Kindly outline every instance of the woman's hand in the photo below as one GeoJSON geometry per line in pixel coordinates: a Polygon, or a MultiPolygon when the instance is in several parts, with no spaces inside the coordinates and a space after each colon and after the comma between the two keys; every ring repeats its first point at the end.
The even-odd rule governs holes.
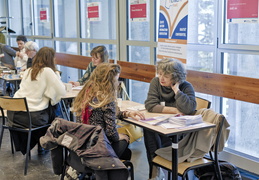
{"type": "Polygon", "coordinates": [[[173,90],[176,96],[177,92],[178,94],[179,88],[180,83],[178,82],[177,82],[173,85],[171,85],[172,90],[173,90]]]}
{"type": "Polygon", "coordinates": [[[78,82],[70,81],[67,83],[71,83],[73,87],[80,86],[80,83],[78,82]]]}
{"type": "Polygon", "coordinates": [[[129,138],[130,139],[128,135],[124,134],[119,134],[119,140],[127,140],[125,141],[129,142],[129,138]]]}
{"type": "Polygon", "coordinates": [[[128,116],[129,117],[130,117],[135,120],[140,120],[138,119],[144,120],[145,118],[144,114],[139,111],[129,111],[128,116]]]}

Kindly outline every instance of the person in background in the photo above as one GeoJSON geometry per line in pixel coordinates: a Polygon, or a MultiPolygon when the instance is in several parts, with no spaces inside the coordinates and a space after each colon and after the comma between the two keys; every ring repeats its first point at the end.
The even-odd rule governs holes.
{"type": "Polygon", "coordinates": [[[15,69],[14,62],[13,56],[14,57],[16,56],[16,52],[11,46],[4,44],[0,43],[0,53],[1,57],[0,58],[1,62],[1,66],[5,66],[11,69],[15,69]]]}
{"type": "Polygon", "coordinates": [[[107,137],[111,143],[114,150],[118,157],[122,159],[129,160],[131,157],[131,152],[128,148],[129,141],[129,137],[124,134],[119,134],[116,127],[116,118],[121,118],[130,117],[136,119],[143,119],[145,118],[143,114],[137,111],[121,111],[117,109],[116,96],[117,98],[117,88],[119,83],[118,80],[120,73],[120,66],[116,64],[102,63],[96,67],[96,69],[91,75],[89,80],[84,84],[83,88],[75,99],[73,105],[73,110],[77,116],[81,116],[81,122],[87,124],[96,125],[100,125],[103,129],[107,137]]]}
{"type": "Polygon", "coordinates": [[[33,58],[34,58],[39,49],[39,47],[37,43],[32,41],[27,41],[29,42],[26,42],[24,47],[25,49],[25,53],[26,53],[28,57],[27,64],[27,68],[30,68],[32,65],[33,58]]]}
{"type": "Polygon", "coordinates": [[[84,85],[87,80],[89,79],[91,74],[98,65],[104,62],[108,62],[108,58],[109,58],[108,52],[105,46],[98,46],[93,48],[90,54],[92,58],[92,60],[89,64],[82,78],[81,78],[76,82],[72,81],[68,81],[74,86],[77,86],[84,85]]]}
{"type": "MultiPolygon", "coordinates": [[[[66,93],[65,87],[57,70],[54,62],[55,52],[54,48],[44,47],[39,50],[34,59],[31,67],[25,71],[20,85],[20,89],[14,94],[14,98],[21,98],[26,97],[29,109],[31,116],[32,123],[32,127],[36,127],[50,123],[55,117],[54,112],[52,106],[56,105],[66,93]]],[[[20,111],[15,112],[9,111],[8,113],[7,111],[9,126],[26,128],[28,125],[28,120],[25,113],[20,111]]],[[[12,136],[15,144],[16,151],[20,151],[24,154],[26,153],[27,135],[21,132],[12,132],[12,136]]],[[[32,134],[31,145],[31,149],[39,142],[39,138],[46,133],[46,129],[44,130],[34,131],[32,134]]],[[[44,148],[43,150],[39,145],[38,149],[38,153],[40,154],[44,153],[44,148]]]]}
{"type": "MultiPolygon", "coordinates": [[[[157,73],[158,77],[156,77],[151,80],[149,89],[148,96],[145,102],[145,107],[149,112],[160,113],[174,114],[189,115],[194,113],[196,108],[195,92],[193,87],[190,83],[186,81],[186,77],[187,73],[183,63],[177,59],[165,58],[158,62],[156,68],[157,73]]],[[[160,148],[168,146],[171,146],[171,140],[168,138],[147,130],[144,130],[144,140],[146,148],[147,156],[149,163],[150,169],[152,165],[152,160],[155,155],[155,151],[160,148]]],[[[152,172],[152,179],[162,179],[163,173],[159,168],[154,167],[152,172]]]]}
{"type": "Polygon", "coordinates": [[[26,36],[20,35],[18,37],[17,35],[16,41],[19,49],[20,50],[16,52],[16,56],[14,60],[15,66],[18,71],[27,69],[27,63],[28,57],[26,53],[25,54],[25,50],[24,46],[27,41],[27,40],[26,36]]]}

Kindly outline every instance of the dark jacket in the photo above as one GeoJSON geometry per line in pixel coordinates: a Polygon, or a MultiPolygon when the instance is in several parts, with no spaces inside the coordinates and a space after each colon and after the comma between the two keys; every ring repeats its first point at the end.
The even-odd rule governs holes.
{"type": "Polygon", "coordinates": [[[101,127],[71,122],[60,118],[56,118],[48,129],[46,135],[40,138],[40,143],[43,148],[53,150],[50,152],[57,154],[51,156],[61,161],[57,162],[53,162],[53,167],[55,174],[62,165],[63,154],[59,153],[56,148],[59,147],[65,147],[70,150],[74,151],[81,159],[82,164],[95,171],[96,177],[102,177],[102,179],[112,179],[109,174],[112,171],[119,170],[122,179],[127,179],[128,175],[128,171],[124,164],[120,161],[115,153],[112,148],[110,143],[101,127]],[[56,156],[60,156],[59,158],[56,156]]]}
{"type": "Polygon", "coordinates": [[[165,102],[165,106],[171,107],[175,107],[181,112],[186,115],[193,114],[195,111],[196,107],[196,103],[195,94],[193,86],[189,82],[185,81],[179,85],[180,92],[178,92],[176,96],[175,94],[171,87],[169,87],[161,86],[158,77],[156,77],[151,80],[149,89],[148,96],[145,102],[145,107],[149,112],[160,113],[162,112],[164,107],[161,103],[161,102],[165,102]]]}

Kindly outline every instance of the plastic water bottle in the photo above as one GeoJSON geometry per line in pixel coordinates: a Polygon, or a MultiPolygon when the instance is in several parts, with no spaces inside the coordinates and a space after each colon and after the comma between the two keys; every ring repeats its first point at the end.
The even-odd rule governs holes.
{"type": "Polygon", "coordinates": [[[21,66],[22,66],[20,61],[18,59],[16,67],[17,73],[18,74],[20,74],[21,70],[21,66]]]}

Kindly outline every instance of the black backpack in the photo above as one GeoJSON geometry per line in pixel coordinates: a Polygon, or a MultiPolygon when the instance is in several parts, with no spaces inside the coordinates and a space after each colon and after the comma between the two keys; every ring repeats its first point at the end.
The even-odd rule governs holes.
{"type": "MultiPolygon", "coordinates": [[[[232,164],[227,162],[219,162],[220,166],[221,173],[222,177],[223,180],[242,180],[241,176],[238,170],[235,165],[232,164]]],[[[216,175],[214,172],[214,166],[212,165],[205,167],[196,168],[194,172],[195,176],[199,178],[199,180],[213,180],[217,179],[216,175]]]]}

